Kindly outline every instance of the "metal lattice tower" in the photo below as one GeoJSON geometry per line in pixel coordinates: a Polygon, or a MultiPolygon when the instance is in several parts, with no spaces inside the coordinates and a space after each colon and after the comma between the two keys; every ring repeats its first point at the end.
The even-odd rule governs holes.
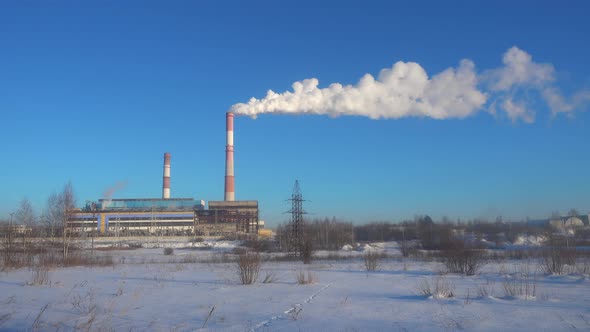
{"type": "Polygon", "coordinates": [[[294,254],[299,254],[301,247],[303,238],[304,226],[303,214],[307,214],[303,209],[303,201],[304,201],[299,185],[298,180],[296,180],[292,194],[290,200],[292,204],[291,210],[286,212],[291,214],[291,219],[289,225],[289,230],[288,249],[289,253],[294,254]]]}

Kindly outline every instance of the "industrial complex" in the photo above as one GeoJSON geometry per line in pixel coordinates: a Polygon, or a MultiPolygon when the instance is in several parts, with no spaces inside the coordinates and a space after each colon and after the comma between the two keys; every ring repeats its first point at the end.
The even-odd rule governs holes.
{"type": "Polygon", "coordinates": [[[229,111],[226,115],[226,150],[225,189],[223,201],[209,201],[206,206],[205,201],[191,198],[171,198],[170,182],[171,160],[171,153],[164,153],[164,163],[162,193],[162,198],[99,199],[95,202],[88,202],[85,207],[72,213],[69,219],[69,227],[72,231],[81,233],[96,232],[103,235],[137,236],[142,235],[190,235],[217,236],[257,234],[264,224],[259,218],[258,200],[235,201],[234,167],[234,149],[233,140],[234,114],[229,111]]]}

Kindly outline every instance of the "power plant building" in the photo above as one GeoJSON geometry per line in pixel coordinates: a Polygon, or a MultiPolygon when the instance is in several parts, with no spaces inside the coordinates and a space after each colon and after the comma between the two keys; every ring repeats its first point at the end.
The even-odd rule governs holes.
{"type": "Polygon", "coordinates": [[[198,235],[228,235],[234,233],[242,233],[246,234],[251,233],[258,233],[259,227],[258,201],[210,201],[208,204],[208,209],[195,210],[195,229],[198,235]]]}
{"type": "Polygon", "coordinates": [[[233,125],[234,115],[228,111],[226,115],[226,157],[224,201],[209,201],[207,209],[204,201],[191,198],[171,198],[170,182],[171,154],[165,153],[164,158],[162,198],[104,199],[87,203],[86,207],[74,213],[68,221],[72,232],[96,232],[106,235],[134,236],[155,234],[164,235],[207,235],[257,234],[260,227],[258,201],[254,200],[240,201],[235,200],[233,140],[233,125]]]}
{"type": "Polygon", "coordinates": [[[96,203],[89,204],[80,212],[74,214],[69,224],[75,231],[86,232],[91,232],[95,230],[101,234],[115,233],[119,235],[132,236],[155,234],[172,235],[188,235],[194,233],[194,219],[195,211],[204,209],[204,202],[189,198],[158,199],[101,199],[96,203]]]}

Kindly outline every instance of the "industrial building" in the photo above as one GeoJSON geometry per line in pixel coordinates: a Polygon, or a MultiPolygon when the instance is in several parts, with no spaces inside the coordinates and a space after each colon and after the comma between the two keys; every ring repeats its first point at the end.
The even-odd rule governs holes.
{"type": "Polygon", "coordinates": [[[88,202],[85,207],[73,213],[69,220],[70,230],[76,233],[96,232],[103,235],[131,236],[146,235],[220,235],[257,234],[260,228],[258,200],[235,201],[233,129],[234,125],[234,114],[229,112],[226,115],[226,156],[224,201],[209,201],[207,208],[204,201],[191,198],[171,198],[170,182],[171,160],[170,153],[164,153],[164,163],[162,193],[162,198],[101,199],[96,202],[88,202]]]}
{"type": "Polygon", "coordinates": [[[239,234],[258,233],[260,223],[258,213],[258,201],[210,201],[208,205],[208,209],[195,210],[195,225],[196,233],[202,235],[228,235],[236,232],[239,234]]]}

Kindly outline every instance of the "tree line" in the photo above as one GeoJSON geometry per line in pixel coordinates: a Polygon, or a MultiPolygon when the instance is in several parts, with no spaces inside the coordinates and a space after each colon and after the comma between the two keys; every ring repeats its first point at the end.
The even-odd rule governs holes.
{"type": "Polygon", "coordinates": [[[41,215],[36,215],[29,199],[25,197],[21,201],[16,211],[10,214],[10,219],[0,223],[0,233],[3,237],[2,246],[5,261],[10,261],[13,254],[18,251],[27,252],[27,248],[32,247],[30,242],[32,237],[45,236],[50,237],[52,243],[61,242],[62,255],[65,262],[68,257],[73,230],[68,222],[75,210],[76,204],[76,199],[71,181],[64,185],[62,190],[58,192],[50,194],[41,215]]]}

